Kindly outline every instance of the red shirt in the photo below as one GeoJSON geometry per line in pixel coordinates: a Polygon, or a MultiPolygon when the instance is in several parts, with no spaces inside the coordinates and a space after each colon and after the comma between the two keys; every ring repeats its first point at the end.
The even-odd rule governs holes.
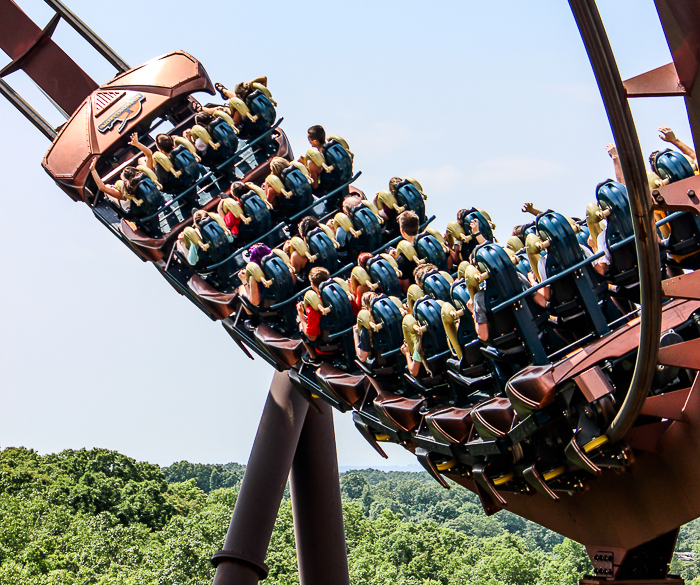
{"type": "Polygon", "coordinates": [[[306,317],[307,321],[305,329],[305,334],[308,336],[313,336],[317,337],[321,335],[321,330],[320,326],[321,316],[320,312],[316,310],[309,306],[306,310],[306,317]]]}
{"type": "Polygon", "coordinates": [[[354,298],[351,302],[352,308],[355,316],[356,318],[361,308],[361,295],[356,295],[354,298]]]}
{"type": "Polygon", "coordinates": [[[235,217],[229,210],[223,218],[226,225],[230,230],[232,235],[238,235],[239,231],[238,227],[242,219],[235,217]]]}

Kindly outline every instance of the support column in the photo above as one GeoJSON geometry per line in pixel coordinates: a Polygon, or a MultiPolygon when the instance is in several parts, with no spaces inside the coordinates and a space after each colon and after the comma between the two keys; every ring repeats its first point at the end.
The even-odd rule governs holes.
{"type": "Polygon", "coordinates": [[[217,566],[213,585],[255,585],[267,576],[268,570],[264,561],[304,421],[309,405],[294,388],[285,372],[275,372],[228,531],[223,550],[216,553],[211,561],[217,566]]]}
{"type": "Polygon", "coordinates": [[[332,409],[327,403],[318,401],[322,414],[309,409],[299,440],[290,478],[297,555],[301,585],[349,585],[347,555],[338,472],[338,467],[332,409]]]}

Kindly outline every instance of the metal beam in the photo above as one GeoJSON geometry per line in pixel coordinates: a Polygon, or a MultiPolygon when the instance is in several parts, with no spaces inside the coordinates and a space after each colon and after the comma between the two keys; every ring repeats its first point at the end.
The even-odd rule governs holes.
{"type": "Polygon", "coordinates": [[[5,97],[40,131],[51,141],[56,137],[57,131],[39,114],[18,94],[7,84],[4,80],[0,79],[0,93],[5,97]]]}
{"type": "Polygon", "coordinates": [[[59,0],[43,0],[55,11],[95,49],[120,72],[124,72],[130,69],[130,66],[80,19],[59,0]]]}
{"type": "Polygon", "coordinates": [[[325,402],[319,401],[320,413],[313,410],[308,410],[292,466],[290,481],[300,585],[349,585],[349,577],[338,469],[332,407],[325,402]]]}
{"type": "Polygon", "coordinates": [[[211,561],[217,566],[213,585],[255,585],[267,576],[268,570],[264,561],[307,411],[309,405],[293,387],[286,372],[275,372],[263,413],[222,551],[216,552],[211,561]]]}
{"type": "Polygon", "coordinates": [[[661,293],[659,252],[652,212],[652,201],[650,196],[644,160],[623,83],[604,27],[594,0],[568,0],[591,63],[616,143],[630,201],[640,276],[640,294],[642,307],[639,345],[633,378],[628,391],[614,419],[605,433],[611,442],[618,441],[629,431],[643,406],[654,374],[661,330],[661,293]]]}

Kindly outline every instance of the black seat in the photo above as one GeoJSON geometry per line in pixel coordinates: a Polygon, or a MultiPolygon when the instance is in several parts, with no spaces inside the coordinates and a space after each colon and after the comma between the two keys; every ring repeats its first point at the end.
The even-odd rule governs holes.
{"type": "Polygon", "coordinates": [[[322,146],[321,152],[327,165],[330,169],[324,173],[323,178],[324,189],[327,193],[346,183],[352,179],[353,160],[345,148],[336,139],[331,139],[322,146]]]}
{"type": "MultiPolygon", "coordinates": [[[[571,334],[578,340],[591,332],[598,336],[604,335],[609,329],[604,313],[600,305],[603,292],[608,290],[606,286],[598,286],[598,277],[589,263],[576,271],[555,281],[550,284],[551,295],[549,305],[550,310],[558,319],[557,327],[567,334],[571,334]]],[[[546,275],[550,278],[584,260],[584,254],[574,233],[567,219],[559,213],[548,211],[537,218],[537,229],[541,236],[548,241],[546,264],[546,275]]]]}
{"type": "Polygon", "coordinates": [[[418,257],[423,259],[428,263],[435,265],[440,271],[447,271],[447,254],[442,236],[434,230],[429,229],[417,235],[413,244],[418,257]]]}
{"type": "Polygon", "coordinates": [[[487,311],[491,345],[500,353],[495,354],[491,353],[489,357],[502,358],[506,362],[513,363],[516,370],[528,363],[541,364],[548,363],[547,353],[541,339],[546,319],[529,295],[520,301],[504,308],[497,313],[492,313],[495,307],[523,292],[527,287],[516,271],[510,258],[503,248],[495,244],[485,243],[476,248],[474,252],[475,261],[481,271],[488,273],[484,291],[485,306],[487,311]]]}
{"type": "Polygon", "coordinates": [[[248,193],[243,194],[240,199],[241,206],[247,217],[252,220],[248,223],[241,222],[239,226],[239,235],[242,242],[251,241],[270,231],[272,227],[272,220],[270,211],[265,202],[252,188],[248,193]]]}
{"type": "Polygon", "coordinates": [[[412,210],[417,214],[421,225],[427,220],[425,206],[424,196],[417,182],[413,179],[407,178],[396,186],[396,199],[398,205],[406,210],[412,210]]]}
{"type": "Polygon", "coordinates": [[[379,291],[389,296],[402,297],[398,274],[395,260],[387,254],[381,254],[373,257],[368,260],[366,265],[368,274],[373,282],[379,285],[379,291]]]}
{"type": "Polygon", "coordinates": [[[626,298],[633,301],[639,301],[639,280],[637,254],[634,240],[620,247],[613,249],[615,245],[634,234],[628,197],[626,187],[620,183],[608,179],[597,187],[596,196],[600,210],[600,215],[606,217],[607,225],[605,231],[605,242],[610,254],[610,264],[606,277],[615,285],[622,288],[620,292],[626,298]]]}
{"type": "Polygon", "coordinates": [[[245,98],[245,102],[250,112],[251,116],[245,116],[241,124],[240,136],[249,139],[256,138],[271,128],[274,124],[276,117],[275,107],[267,96],[259,90],[255,90],[245,98]]]}
{"type": "Polygon", "coordinates": [[[307,177],[300,169],[292,164],[282,171],[281,178],[285,188],[290,195],[281,197],[280,202],[281,209],[289,215],[294,214],[310,206],[313,202],[313,198],[312,187],[307,177]]]}

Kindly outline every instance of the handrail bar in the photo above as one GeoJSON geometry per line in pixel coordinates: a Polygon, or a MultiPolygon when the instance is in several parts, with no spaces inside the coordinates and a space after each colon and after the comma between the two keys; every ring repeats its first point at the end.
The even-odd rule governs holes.
{"type": "Polygon", "coordinates": [[[353,183],[362,174],[359,170],[349,181],[338,187],[326,195],[316,200],[310,205],[293,216],[289,218],[288,222],[292,223],[299,217],[308,212],[319,204],[324,202],[337,193],[341,190],[353,183]]]}
{"type": "MultiPolygon", "coordinates": [[[[572,266],[532,287],[510,299],[501,303],[492,309],[492,312],[497,312],[517,302],[540,289],[554,282],[591,263],[604,255],[604,251],[599,252],[572,266]]],[[[675,212],[655,223],[657,227],[665,224],[676,218],[684,212],[675,212]]],[[[611,246],[609,249],[614,250],[633,241],[636,235],[631,235],[611,246]]]]}

